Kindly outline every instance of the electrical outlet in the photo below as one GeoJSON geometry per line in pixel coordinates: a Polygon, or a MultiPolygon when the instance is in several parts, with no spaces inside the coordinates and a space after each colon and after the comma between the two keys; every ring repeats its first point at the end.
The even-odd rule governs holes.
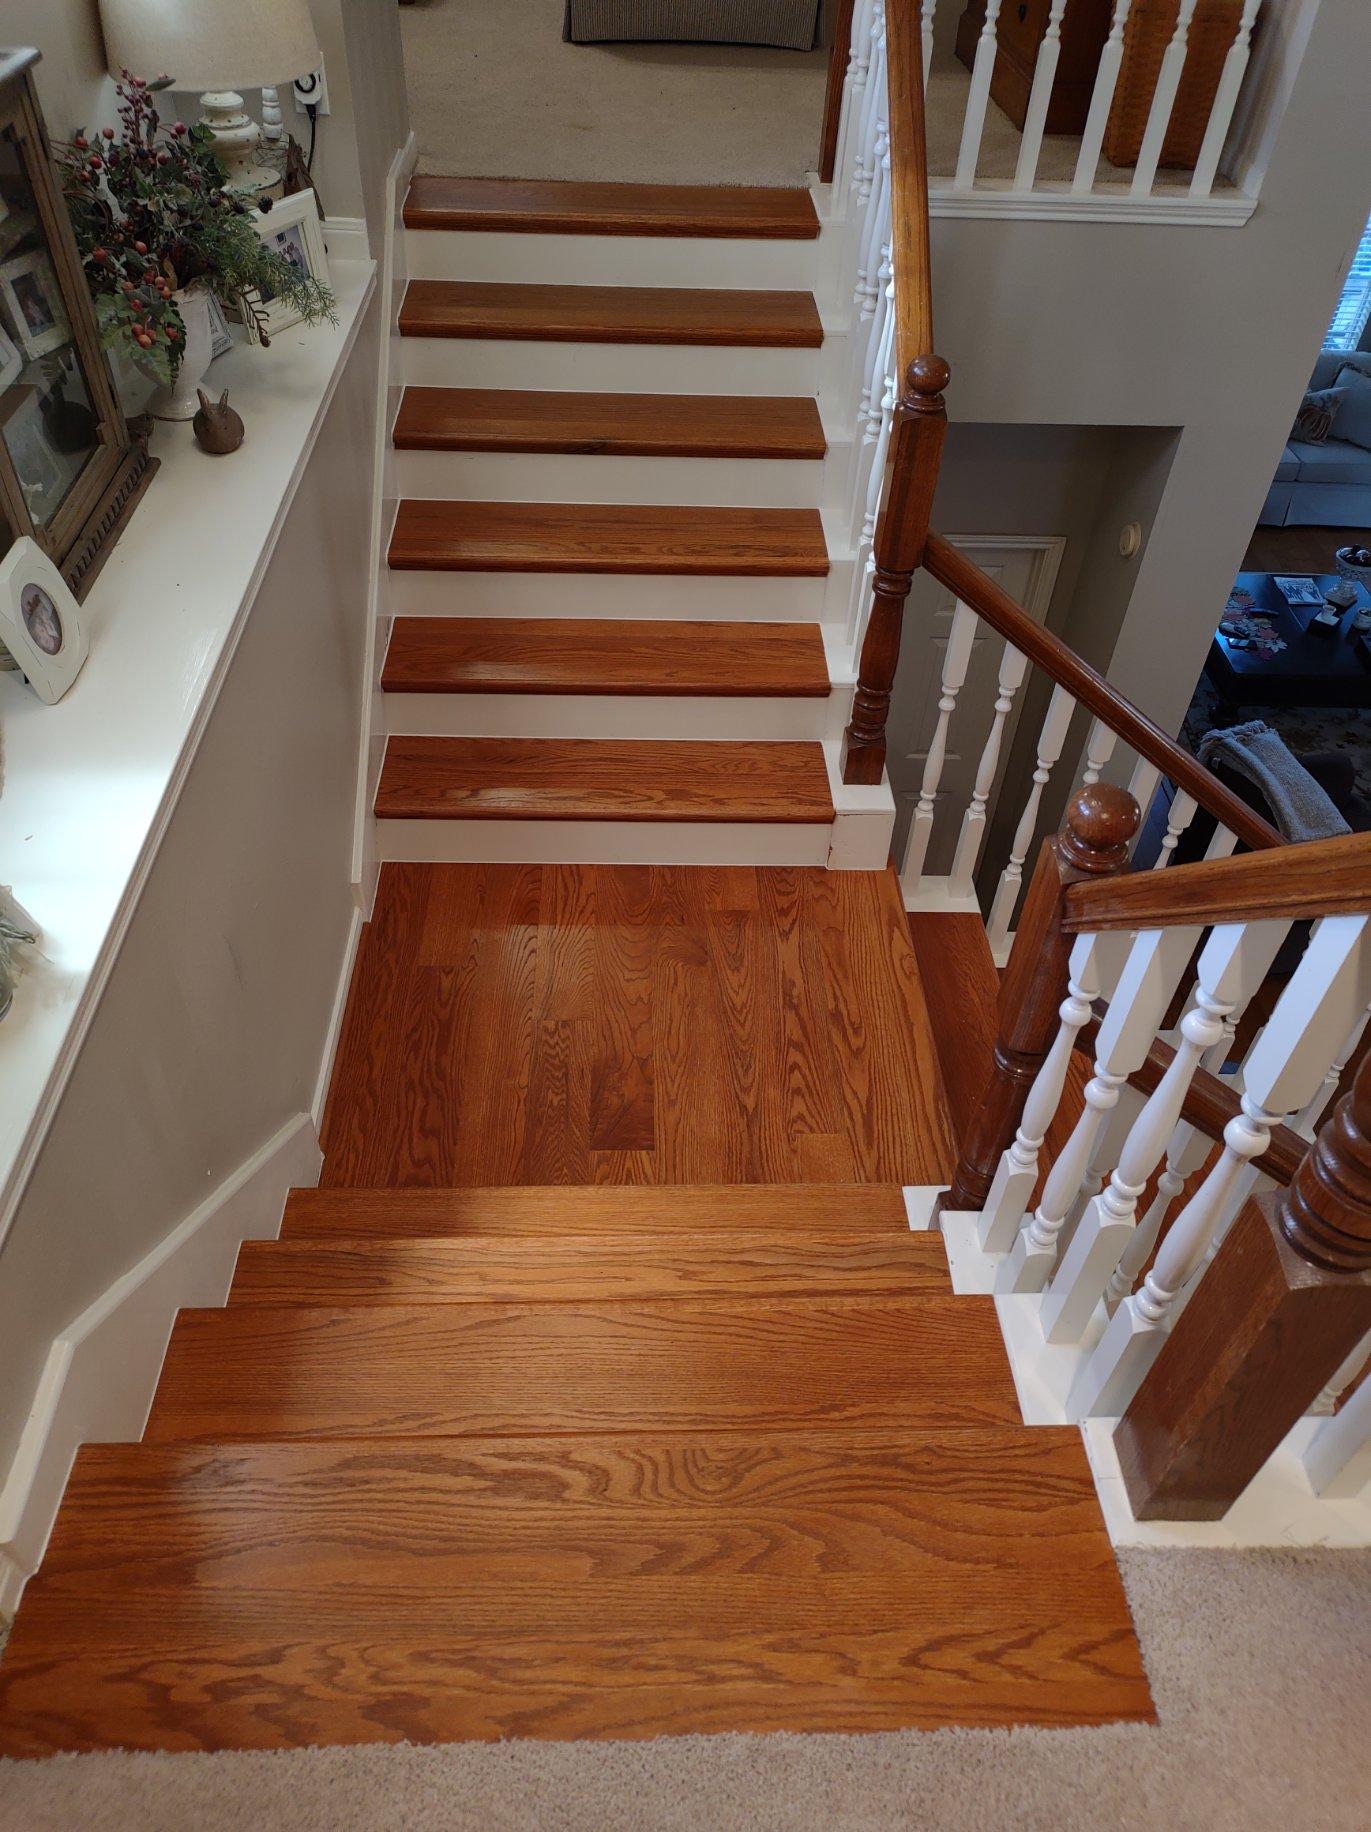
{"type": "Polygon", "coordinates": [[[325,72],[322,64],[311,73],[296,78],[293,83],[296,111],[305,114],[310,106],[314,106],[321,117],[330,113],[325,72]]]}

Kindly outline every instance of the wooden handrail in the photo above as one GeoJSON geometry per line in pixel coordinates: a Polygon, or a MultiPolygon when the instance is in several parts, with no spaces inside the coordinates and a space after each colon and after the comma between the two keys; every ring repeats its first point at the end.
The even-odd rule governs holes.
{"type": "Polygon", "coordinates": [[[834,178],[842,108],[849,62],[854,0],[839,0],[830,53],[817,175],[824,184],[832,183],[834,178]]]}
{"type": "Polygon", "coordinates": [[[1197,801],[1199,805],[1253,849],[1284,847],[1281,835],[1058,638],[1034,621],[1008,594],[963,553],[938,534],[929,533],[924,547],[923,566],[940,582],[1127,743],[1197,801]]]}
{"type": "Polygon", "coordinates": [[[1166,871],[1130,873],[1100,884],[1082,884],[1068,889],[1062,927],[1069,933],[1143,929],[1275,919],[1292,921],[1339,914],[1371,914],[1371,834],[1361,833],[1282,847],[1277,851],[1170,867],[1166,871]]]}
{"type": "Polygon", "coordinates": [[[913,4],[897,4],[886,7],[886,51],[890,110],[889,125],[895,334],[894,349],[901,405],[922,412],[915,399],[926,391],[919,387],[915,366],[934,352],[927,162],[920,9],[913,4]]]}

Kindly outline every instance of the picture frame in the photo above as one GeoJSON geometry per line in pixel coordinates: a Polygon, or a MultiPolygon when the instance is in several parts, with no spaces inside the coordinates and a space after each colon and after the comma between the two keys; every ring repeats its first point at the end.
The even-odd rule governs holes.
{"type": "Polygon", "coordinates": [[[16,541],[0,564],[0,639],[38,697],[48,704],[56,704],[71,687],[89,654],[89,643],[81,608],[59,570],[31,537],[25,536],[16,541]]]}
{"type": "Polygon", "coordinates": [[[12,331],[29,359],[47,354],[71,342],[71,331],[54,269],[46,252],[38,248],[20,255],[0,266],[0,300],[12,331]]]}
{"type": "MultiPolygon", "coordinates": [[[[0,432],[26,502],[34,514],[49,498],[54,504],[62,495],[63,473],[46,435],[41,416],[38,388],[25,383],[0,400],[0,432]]],[[[38,514],[38,520],[46,522],[49,514],[38,514]]]]}
{"type": "MultiPolygon", "coordinates": [[[[327,283],[330,277],[327,252],[315,192],[310,188],[274,201],[270,212],[256,219],[257,234],[265,244],[284,254],[314,277],[327,283]]],[[[251,341],[259,341],[262,330],[269,338],[301,321],[301,314],[289,305],[254,292],[251,298],[252,309],[243,314],[251,341]]]]}
{"type": "Polygon", "coordinates": [[[24,365],[24,358],[17,344],[11,339],[2,325],[0,325],[0,391],[7,389],[21,376],[24,365]]]}
{"type": "Polygon", "coordinates": [[[207,302],[211,344],[211,361],[228,352],[233,346],[232,333],[222,304],[218,296],[212,289],[207,289],[207,302]]]}

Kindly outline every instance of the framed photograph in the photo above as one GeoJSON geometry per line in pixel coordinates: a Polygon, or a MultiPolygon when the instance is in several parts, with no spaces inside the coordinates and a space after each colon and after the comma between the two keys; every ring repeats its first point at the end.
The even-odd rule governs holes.
{"type": "Polygon", "coordinates": [[[56,278],[48,256],[40,251],[31,251],[0,266],[0,298],[14,334],[28,358],[38,357],[60,348],[72,339],[56,278]]]}
{"type": "MultiPolygon", "coordinates": [[[[326,283],[329,279],[328,261],[315,193],[310,189],[274,201],[270,214],[256,218],[257,233],[265,244],[305,273],[326,283]]],[[[269,337],[300,321],[300,314],[289,305],[259,293],[253,299],[257,314],[264,319],[264,329],[269,337]]],[[[250,337],[256,332],[253,313],[245,314],[250,337]]]]}
{"type": "Polygon", "coordinates": [[[0,391],[9,388],[19,377],[24,366],[24,359],[18,347],[7,334],[4,328],[0,325],[0,391]]]}
{"type": "Polygon", "coordinates": [[[1291,607],[1322,606],[1324,597],[1311,576],[1273,576],[1274,584],[1291,607]]]}
{"type": "Polygon", "coordinates": [[[40,699],[54,705],[70,688],[88,655],[89,647],[80,607],[57,568],[30,537],[20,537],[0,564],[0,639],[40,699]]]}
{"type": "Polygon", "coordinates": [[[39,393],[36,387],[26,384],[15,388],[0,401],[0,430],[28,509],[37,525],[46,525],[65,490],[63,473],[49,441],[41,414],[39,393]]]}
{"type": "Polygon", "coordinates": [[[232,349],[232,334],[222,305],[217,295],[210,288],[207,292],[208,315],[211,340],[211,361],[232,349]]]}

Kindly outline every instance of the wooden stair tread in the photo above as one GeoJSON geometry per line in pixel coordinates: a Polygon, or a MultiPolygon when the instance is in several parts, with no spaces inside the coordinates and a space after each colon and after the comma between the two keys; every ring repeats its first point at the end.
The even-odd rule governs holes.
{"type": "Polygon", "coordinates": [[[407,499],[400,501],[387,558],[392,569],[745,576],[826,576],[830,564],[818,510],[570,503],[474,502],[434,499],[407,499]]]}
{"type": "Polygon", "coordinates": [[[347,1436],[474,1436],[629,1431],[943,1427],[1018,1424],[1020,1413],[991,1298],[932,1296],[905,1297],[649,1299],[606,1303],[313,1307],[244,1306],[179,1313],[145,1435],[148,1443],[193,1438],[323,1438],[347,1436]]]}
{"type": "Polygon", "coordinates": [[[827,698],[831,687],[822,636],[815,624],[693,622],[656,620],[414,617],[395,620],[382,675],[386,692],[784,697],[827,698]]]}
{"type": "Polygon", "coordinates": [[[301,1188],[290,1191],[281,1230],[282,1240],[374,1237],[407,1240],[478,1236],[547,1238],[554,1232],[619,1234],[778,1229],[797,1239],[810,1229],[828,1231],[840,1226],[894,1233],[909,1232],[902,1190],[896,1185],[873,1183],[814,1185],[523,1186],[452,1188],[301,1188]]]}
{"type": "Polygon", "coordinates": [[[1153,1715],[1136,1643],[1078,1433],[1069,1430],[829,1432],[817,1427],[801,1440],[716,1434],[618,1439],[89,1447],[80,1453],[43,1571],[33,1582],[0,1675],[0,1753],[25,1756],[111,1745],[194,1750],[389,1740],[634,1736],[716,1729],[870,1730],[952,1723],[1093,1722],[1153,1715]]]}
{"type": "Polygon", "coordinates": [[[1000,983],[982,917],[971,913],[930,913],[913,911],[907,921],[929,1012],[929,1019],[950,1115],[961,1138],[985,1091],[993,1064],[1000,983]]]}
{"type": "Polygon", "coordinates": [[[399,313],[399,330],[403,336],[669,345],[818,348],[824,340],[821,319],[812,294],[796,290],[704,289],[429,280],[410,280],[399,313]]]}
{"type": "Polygon", "coordinates": [[[834,817],[823,747],[808,741],[745,743],[706,741],[469,738],[390,736],[374,807],[377,817],[391,819],[529,819],[775,823],[829,823],[834,817]]]}
{"type": "Polygon", "coordinates": [[[817,238],[819,223],[810,193],[804,188],[649,185],[416,175],[411,181],[403,212],[405,228],[580,234],[804,240],[817,238]]]}
{"type": "Polygon", "coordinates": [[[240,1251],[229,1302],[331,1305],[567,1301],[715,1295],[806,1296],[951,1292],[942,1235],[846,1227],[797,1237],[770,1232],[554,1235],[544,1239],[484,1237],[416,1240],[333,1237],[328,1240],[246,1241],[240,1251]]]}
{"type": "Polygon", "coordinates": [[[394,444],[401,449],[596,455],[714,457],[791,460],[822,460],[827,446],[817,405],[811,397],[678,395],[407,386],[394,427],[394,444]]]}

